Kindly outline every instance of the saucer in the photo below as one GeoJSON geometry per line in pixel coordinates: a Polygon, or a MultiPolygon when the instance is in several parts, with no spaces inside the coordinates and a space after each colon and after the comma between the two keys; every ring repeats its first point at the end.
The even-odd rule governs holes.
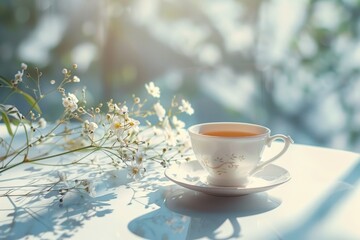
{"type": "Polygon", "coordinates": [[[172,181],[183,187],[210,195],[221,196],[237,196],[266,191],[290,180],[290,175],[287,170],[279,166],[272,164],[267,165],[260,171],[249,178],[249,182],[246,186],[232,187],[222,187],[210,185],[207,180],[207,172],[202,167],[198,161],[192,161],[171,166],[165,170],[165,176],[172,181]]]}

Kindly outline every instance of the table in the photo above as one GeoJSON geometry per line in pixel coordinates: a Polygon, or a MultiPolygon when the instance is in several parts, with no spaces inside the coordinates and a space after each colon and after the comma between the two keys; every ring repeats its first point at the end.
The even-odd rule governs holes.
{"type": "MultiPolygon", "coordinates": [[[[357,216],[360,212],[360,156],[356,153],[324,148],[294,144],[285,155],[274,163],[290,171],[292,178],[289,182],[265,192],[236,197],[219,197],[202,194],[180,187],[165,178],[161,168],[154,168],[148,172],[144,178],[136,182],[127,182],[121,172],[112,183],[106,183],[94,198],[83,196],[74,196],[66,200],[62,206],[50,196],[40,199],[23,200],[15,198],[0,198],[0,239],[35,239],[39,238],[46,239],[169,239],[360,239],[360,223],[357,216]]],[[[16,169],[5,173],[0,180],[0,188],[9,184],[3,179],[30,175],[23,169],[16,169]]],[[[279,148],[281,144],[275,144],[274,148],[264,153],[270,155],[279,148]]],[[[42,170],[37,166],[32,173],[40,177],[42,170]]]]}

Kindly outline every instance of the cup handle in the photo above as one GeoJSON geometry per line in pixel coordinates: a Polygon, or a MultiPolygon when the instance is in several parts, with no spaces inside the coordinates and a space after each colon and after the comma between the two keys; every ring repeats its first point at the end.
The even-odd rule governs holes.
{"type": "Polygon", "coordinates": [[[280,139],[284,141],[284,146],[282,150],[276,155],[268,160],[260,162],[260,163],[256,168],[251,171],[251,174],[253,174],[256,172],[257,172],[267,165],[274,161],[281,156],[286,152],[290,145],[290,144],[294,143],[294,142],[290,136],[286,136],[281,134],[275,134],[277,135],[270,136],[267,141],[266,145],[269,147],[271,147],[272,142],[278,139],[280,139]]]}

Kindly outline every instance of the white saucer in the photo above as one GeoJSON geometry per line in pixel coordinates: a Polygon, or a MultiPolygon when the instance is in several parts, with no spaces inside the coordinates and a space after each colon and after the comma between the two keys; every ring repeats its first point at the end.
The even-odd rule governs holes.
{"type": "Polygon", "coordinates": [[[165,170],[165,176],[172,181],[183,187],[210,195],[223,196],[237,196],[269,190],[290,180],[290,173],[285,169],[276,165],[272,164],[267,165],[264,169],[251,176],[249,180],[250,180],[248,185],[244,187],[219,187],[208,184],[207,179],[207,173],[201,166],[197,160],[170,166],[169,168],[165,170]]]}

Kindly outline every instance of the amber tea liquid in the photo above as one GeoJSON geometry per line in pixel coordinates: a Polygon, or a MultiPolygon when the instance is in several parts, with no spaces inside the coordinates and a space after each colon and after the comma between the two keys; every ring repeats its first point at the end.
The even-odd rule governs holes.
{"type": "Polygon", "coordinates": [[[259,134],[249,132],[239,131],[208,131],[206,132],[202,132],[201,134],[210,136],[227,137],[244,137],[255,136],[259,134]]]}

